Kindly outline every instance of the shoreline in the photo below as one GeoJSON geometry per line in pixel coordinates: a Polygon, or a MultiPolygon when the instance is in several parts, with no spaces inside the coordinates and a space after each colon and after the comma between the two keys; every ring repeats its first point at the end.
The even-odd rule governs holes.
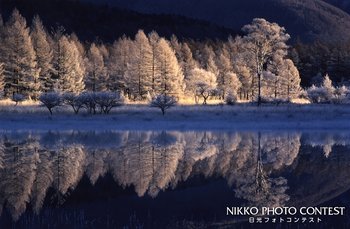
{"type": "Polygon", "coordinates": [[[128,105],[119,108],[115,108],[110,114],[106,115],[98,114],[94,115],[88,114],[84,111],[77,115],[73,114],[71,110],[67,107],[56,109],[51,117],[46,108],[37,106],[29,107],[0,107],[0,130],[83,130],[87,131],[92,130],[198,130],[300,130],[350,130],[350,106],[342,105],[299,105],[265,106],[259,107],[238,105],[236,106],[178,106],[169,110],[163,117],[160,110],[143,105],[128,105]]]}

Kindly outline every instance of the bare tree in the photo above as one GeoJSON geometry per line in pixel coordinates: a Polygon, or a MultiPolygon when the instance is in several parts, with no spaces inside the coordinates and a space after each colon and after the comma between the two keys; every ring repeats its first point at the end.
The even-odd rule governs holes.
{"type": "Polygon", "coordinates": [[[62,99],[61,101],[61,97],[58,93],[54,92],[50,92],[52,93],[45,93],[41,94],[39,98],[40,102],[44,104],[46,106],[52,116],[52,110],[53,108],[61,105],[62,99]]]}
{"type": "Polygon", "coordinates": [[[150,105],[152,107],[156,107],[161,109],[163,115],[165,115],[165,111],[170,108],[176,105],[177,103],[176,98],[172,96],[163,95],[159,95],[155,97],[154,97],[151,102],[150,105]]]}

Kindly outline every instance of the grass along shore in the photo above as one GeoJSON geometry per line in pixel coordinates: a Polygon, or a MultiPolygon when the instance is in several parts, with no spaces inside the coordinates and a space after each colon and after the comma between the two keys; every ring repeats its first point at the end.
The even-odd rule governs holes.
{"type": "Polygon", "coordinates": [[[70,107],[66,106],[54,108],[52,117],[46,108],[38,103],[24,103],[16,106],[2,102],[0,105],[0,129],[5,130],[105,130],[109,129],[134,130],[166,130],[170,129],[179,130],[252,130],[260,129],[269,130],[283,130],[294,129],[298,130],[317,129],[331,129],[335,130],[340,129],[345,130],[350,128],[350,105],[330,105],[302,104],[264,105],[260,107],[249,104],[240,103],[234,106],[229,106],[221,104],[213,105],[180,105],[173,107],[167,111],[166,115],[162,116],[160,110],[156,108],[152,108],[145,104],[129,104],[119,107],[113,108],[110,114],[106,115],[98,114],[94,115],[88,114],[86,110],[82,109],[76,116],[70,107]]]}

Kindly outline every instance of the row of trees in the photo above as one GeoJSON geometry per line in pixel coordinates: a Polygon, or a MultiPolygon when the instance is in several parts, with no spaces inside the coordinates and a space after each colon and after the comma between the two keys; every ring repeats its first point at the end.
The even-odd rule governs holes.
{"type": "Polygon", "coordinates": [[[37,99],[40,93],[53,91],[62,92],[79,93],[83,91],[116,91],[124,93],[131,100],[141,100],[161,94],[175,96],[179,98],[194,98],[198,103],[201,98],[204,104],[210,96],[215,96],[222,99],[229,95],[239,96],[240,99],[261,101],[261,96],[288,99],[297,97],[300,92],[300,77],[297,69],[292,61],[287,58],[287,43],[289,36],[283,28],[274,23],[270,23],[263,19],[254,19],[252,23],[243,28],[247,35],[243,37],[229,38],[227,42],[216,44],[193,42],[179,42],[174,35],[169,41],[154,32],[146,34],[140,29],[133,40],[125,36],[111,44],[104,44],[100,42],[89,44],[83,43],[73,34],[69,35],[65,34],[64,29],[59,27],[50,33],[46,30],[38,16],[34,17],[30,29],[19,11],[15,10],[5,24],[0,20],[0,88],[4,96],[9,98],[17,94],[22,94],[33,99],[37,99]]]}

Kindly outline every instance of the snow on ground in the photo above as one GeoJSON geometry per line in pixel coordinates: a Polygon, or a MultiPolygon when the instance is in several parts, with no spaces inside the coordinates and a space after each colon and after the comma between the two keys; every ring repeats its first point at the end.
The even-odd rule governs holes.
{"type": "Polygon", "coordinates": [[[109,115],[101,115],[103,114],[91,115],[83,110],[76,116],[69,107],[62,107],[54,109],[54,115],[50,116],[46,108],[38,105],[23,105],[15,106],[2,104],[0,107],[0,130],[116,130],[261,130],[316,130],[350,130],[350,106],[340,105],[315,105],[311,104],[303,105],[281,105],[279,106],[267,105],[261,107],[245,104],[241,104],[234,106],[218,105],[198,106],[179,106],[171,108],[163,117],[160,110],[156,108],[151,108],[146,105],[127,105],[113,109],[109,115]]]}

